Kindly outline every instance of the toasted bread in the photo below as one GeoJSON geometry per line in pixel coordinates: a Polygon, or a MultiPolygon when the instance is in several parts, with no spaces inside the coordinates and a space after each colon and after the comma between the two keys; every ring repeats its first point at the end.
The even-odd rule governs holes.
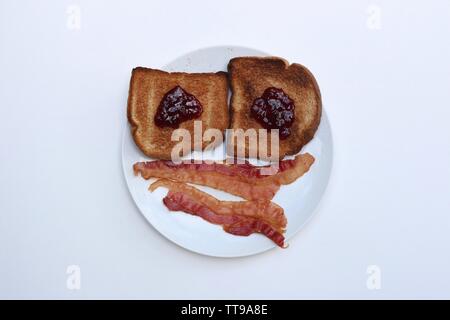
{"type": "MultiPolygon", "coordinates": [[[[177,72],[171,73],[149,68],[138,67],[133,69],[130,83],[127,114],[131,129],[132,135],[136,144],[147,156],[160,159],[171,159],[172,148],[179,142],[170,140],[174,128],[168,127],[159,127],[155,124],[154,119],[158,106],[166,93],[178,85],[198,99],[204,109],[198,118],[186,121],[180,123],[179,128],[187,129],[191,133],[192,149],[194,151],[194,120],[201,120],[203,132],[208,129],[215,128],[224,131],[229,125],[229,115],[227,102],[228,96],[228,84],[226,72],[208,73],[185,73],[177,72]]],[[[206,146],[206,142],[202,142],[202,149],[206,146]]]]}
{"type": "MultiPolygon", "coordinates": [[[[286,60],[276,57],[240,57],[229,60],[228,69],[232,94],[231,103],[231,128],[246,130],[252,128],[262,130],[263,126],[251,116],[250,109],[255,99],[259,98],[268,87],[281,88],[293,101],[295,105],[295,119],[291,127],[291,133],[286,139],[280,140],[279,149],[279,157],[282,158],[286,155],[292,155],[298,153],[313,137],[320,123],[322,106],[320,90],[314,77],[308,69],[299,64],[289,64],[286,60]]],[[[249,157],[249,146],[247,141],[245,147],[246,157],[249,157]]],[[[271,154],[269,143],[268,148],[271,154]]]]}

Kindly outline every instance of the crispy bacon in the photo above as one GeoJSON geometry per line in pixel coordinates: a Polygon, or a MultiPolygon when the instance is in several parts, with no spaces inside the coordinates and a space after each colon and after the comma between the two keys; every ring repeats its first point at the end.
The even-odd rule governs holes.
{"type": "Polygon", "coordinates": [[[270,182],[276,183],[280,185],[285,185],[289,184],[293,182],[308,172],[313,163],[314,163],[315,159],[310,153],[306,153],[297,155],[294,159],[290,160],[284,160],[279,162],[279,169],[276,174],[262,177],[263,181],[267,183],[270,182]]]}
{"type": "Polygon", "coordinates": [[[285,239],[282,233],[279,232],[263,221],[254,219],[250,220],[251,219],[247,219],[230,225],[224,225],[223,228],[226,232],[236,235],[243,236],[247,236],[253,233],[259,233],[263,234],[274,242],[280,247],[284,248],[284,241],[285,239]]]}
{"type": "Polygon", "coordinates": [[[269,223],[261,219],[257,219],[249,216],[237,215],[239,214],[225,215],[219,214],[216,210],[209,207],[203,203],[199,199],[185,193],[169,191],[168,195],[163,200],[164,203],[169,210],[176,211],[183,211],[190,214],[198,216],[211,223],[221,225],[225,231],[231,234],[242,236],[247,236],[253,233],[260,233],[266,236],[279,246],[284,248],[284,237],[281,232],[272,227],[269,223]]]}
{"type": "Polygon", "coordinates": [[[165,161],[161,160],[146,162],[137,162],[133,167],[136,176],[139,172],[144,179],[154,178],[166,178],[181,182],[192,183],[207,186],[227,192],[241,197],[248,200],[264,199],[271,200],[278,190],[280,185],[291,183],[308,171],[314,161],[314,157],[306,152],[306,154],[298,155],[292,160],[284,160],[279,162],[278,171],[276,166],[254,166],[248,163],[243,164],[207,163],[184,162],[180,164],[176,164],[171,161],[165,161]],[[270,172],[274,174],[266,175],[270,172]]]}
{"type": "Polygon", "coordinates": [[[241,220],[241,217],[237,215],[221,215],[214,212],[205,205],[195,201],[187,195],[180,192],[174,192],[170,191],[164,199],[163,197],[163,202],[169,210],[174,211],[184,211],[191,214],[201,217],[205,220],[214,224],[225,225],[235,224],[241,220]]]}
{"type": "Polygon", "coordinates": [[[190,183],[206,186],[221,190],[248,200],[261,199],[265,199],[269,200],[273,198],[276,193],[279,189],[279,185],[275,183],[261,184],[253,184],[242,181],[236,177],[223,175],[223,174],[213,171],[209,172],[207,171],[181,170],[174,166],[166,166],[165,162],[157,161],[151,162],[142,162],[134,164],[134,170],[136,174],[141,173],[142,177],[146,179],[153,178],[166,178],[181,182],[190,183]]]}
{"type": "MultiPolygon", "coordinates": [[[[232,216],[238,215],[244,217],[250,217],[256,219],[265,221],[270,225],[280,232],[283,232],[287,224],[287,220],[284,214],[284,210],[276,204],[268,200],[240,201],[222,201],[192,186],[186,184],[165,179],[160,179],[150,185],[149,190],[152,191],[159,187],[166,187],[173,193],[179,193],[187,195],[189,198],[194,199],[196,203],[207,207],[217,214],[221,216],[232,216]]],[[[218,223],[221,224],[230,224],[228,223],[218,223]]]]}

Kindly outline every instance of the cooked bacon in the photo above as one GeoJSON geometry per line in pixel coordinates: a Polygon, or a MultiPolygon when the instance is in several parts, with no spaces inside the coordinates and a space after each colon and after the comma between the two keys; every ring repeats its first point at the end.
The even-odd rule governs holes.
{"type": "Polygon", "coordinates": [[[168,195],[163,200],[164,203],[169,210],[176,211],[183,211],[190,214],[198,216],[211,223],[221,225],[225,231],[231,234],[242,236],[247,236],[253,233],[260,233],[265,235],[280,247],[284,247],[284,237],[281,232],[278,231],[262,219],[257,219],[252,217],[235,214],[231,215],[225,215],[219,214],[216,210],[209,207],[200,201],[199,199],[185,193],[169,191],[168,195]]]}
{"type": "Polygon", "coordinates": [[[267,183],[269,182],[276,183],[280,185],[285,185],[289,184],[293,182],[308,172],[313,163],[314,163],[315,159],[311,154],[307,153],[297,155],[294,159],[290,160],[284,160],[279,162],[279,168],[278,173],[268,176],[262,176],[263,181],[267,183]]]}
{"type": "Polygon", "coordinates": [[[142,177],[146,179],[153,178],[166,178],[181,182],[190,183],[206,186],[221,190],[248,200],[263,199],[271,200],[276,193],[279,189],[279,185],[274,183],[262,184],[253,184],[239,180],[239,178],[231,176],[227,176],[217,172],[210,171],[181,170],[174,166],[166,166],[163,161],[155,161],[151,162],[142,162],[134,164],[134,170],[136,174],[141,173],[142,177]]]}
{"type": "Polygon", "coordinates": [[[306,152],[306,154],[298,155],[293,160],[284,160],[279,162],[278,171],[276,166],[254,166],[248,163],[242,164],[206,163],[184,162],[180,164],[176,164],[171,161],[165,161],[161,160],[146,162],[137,162],[133,167],[136,176],[139,172],[144,179],[154,178],[166,178],[181,182],[192,183],[207,186],[227,192],[241,197],[248,200],[264,199],[271,200],[278,190],[280,185],[291,183],[308,171],[314,161],[314,157],[306,152]],[[267,175],[270,171],[274,174],[267,175]]]}
{"type": "Polygon", "coordinates": [[[285,239],[282,233],[279,232],[263,221],[254,219],[248,219],[246,220],[240,221],[234,224],[228,225],[223,226],[224,231],[236,235],[243,236],[247,236],[253,233],[259,233],[263,234],[270,239],[280,247],[284,248],[284,241],[285,239]]]}
{"type": "MultiPolygon", "coordinates": [[[[210,209],[217,214],[223,216],[235,216],[250,217],[256,219],[265,221],[278,231],[282,233],[287,224],[287,220],[284,214],[284,210],[276,204],[268,200],[240,201],[222,201],[192,186],[186,184],[165,179],[160,179],[150,185],[149,190],[152,191],[159,187],[167,187],[171,192],[184,194],[193,199],[200,205],[203,205],[210,209]]],[[[218,223],[222,225],[226,223],[218,223]]]]}
{"type": "Polygon", "coordinates": [[[235,224],[241,220],[241,217],[237,215],[221,215],[214,212],[205,205],[202,204],[193,200],[187,195],[180,192],[174,192],[170,191],[164,199],[163,197],[163,202],[169,210],[174,211],[184,211],[191,214],[201,217],[205,220],[214,224],[225,225],[235,224]]]}

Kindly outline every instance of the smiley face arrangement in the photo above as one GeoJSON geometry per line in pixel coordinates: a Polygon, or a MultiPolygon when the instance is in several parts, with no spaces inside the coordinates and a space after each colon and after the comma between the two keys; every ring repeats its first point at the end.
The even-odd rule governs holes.
{"type": "Polygon", "coordinates": [[[133,166],[133,173],[145,179],[157,179],[148,187],[151,192],[159,188],[166,188],[169,192],[161,199],[168,212],[184,212],[221,227],[227,233],[238,236],[247,236],[256,233],[267,237],[280,247],[286,247],[284,234],[288,223],[283,208],[271,201],[283,185],[291,184],[312,169],[315,159],[310,153],[300,154],[301,149],[313,138],[320,122],[322,110],[321,96],[317,83],[310,71],[298,64],[289,64],[286,60],[275,57],[236,57],[228,62],[228,72],[202,73],[165,72],[160,70],[138,67],[133,70],[130,85],[128,104],[128,117],[134,142],[143,153],[155,160],[149,161],[136,161],[133,166]],[[174,161],[174,151],[181,142],[190,147],[181,150],[200,150],[211,149],[221,144],[225,140],[228,157],[222,161],[196,161],[192,160],[174,161]],[[245,159],[255,153],[257,158],[267,160],[259,152],[265,142],[265,155],[270,154],[272,162],[263,166],[255,166],[246,161],[237,161],[238,149],[243,150],[245,159]],[[242,201],[223,201],[192,185],[206,186],[240,197],[242,201]],[[182,142],[173,139],[174,132],[180,129],[194,137],[196,122],[202,126],[201,140],[191,139],[182,142]],[[236,144],[236,139],[216,139],[225,138],[225,129],[230,129],[234,132],[244,132],[244,139],[236,144]],[[214,141],[209,141],[203,137],[213,129],[216,133],[214,141]],[[252,146],[251,139],[245,135],[252,131],[257,144],[252,146]],[[231,90],[231,100],[228,106],[228,90],[231,90]],[[287,156],[294,156],[294,159],[283,159],[287,156]],[[262,141],[263,133],[268,139],[262,141]],[[276,140],[276,151],[273,146],[276,140]]]}

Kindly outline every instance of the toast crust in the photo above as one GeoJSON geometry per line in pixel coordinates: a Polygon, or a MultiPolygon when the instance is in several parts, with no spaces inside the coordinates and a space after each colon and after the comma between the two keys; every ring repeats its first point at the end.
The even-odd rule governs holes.
{"type": "MultiPolygon", "coordinates": [[[[198,118],[182,122],[178,127],[188,130],[191,135],[191,150],[194,150],[194,121],[199,119],[202,123],[202,135],[207,129],[216,128],[223,132],[229,126],[228,97],[228,84],[226,72],[208,73],[201,73],[167,72],[155,69],[140,67],[132,69],[127,106],[127,115],[134,141],[141,151],[149,157],[160,159],[171,159],[171,151],[178,141],[171,141],[171,136],[174,129],[169,127],[162,128],[155,125],[154,118],[158,106],[166,93],[177,85],[196,97],[202,105],[204,111],[198,118]]],[[[202,149],[206,147],[207,143],[202,141],[202,149]]]]}
{"type": "MultiPolygon", "coordinates": [[[[320,123],[322,108],[321,94],[318,84],[311,72],[304,66],[296,63],[290,64],[285,59],[277,57],[238,57],[230,60],[228,66],[231,94],[231,129],[263,129],[262,125],[250,115],[250,108],[254,100],[262,95],[265,89],[272,87],[281,88],[295,103],[295,119],[292,125],[290,136],[280,141],[279,152],[280,159],[287,155],[297,154],[313,137],[320,123]]],[[[246,141],[246,157],[249,157],[249,147],[246,141]]],[[[270,155],[270,138],[268,148],[270,155]]]]}

